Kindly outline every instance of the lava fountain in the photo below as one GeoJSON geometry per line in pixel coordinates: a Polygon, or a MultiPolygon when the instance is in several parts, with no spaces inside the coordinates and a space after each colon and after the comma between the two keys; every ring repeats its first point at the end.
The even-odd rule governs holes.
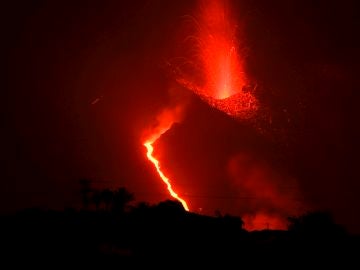
{"type": "Polygon", "coordinates": [[[170,64],[173,72],[178,83],[197,94],[202,99],[212,106],[224,112],[233,117],[244,119],[252,118],[258,107],[258,102],[253,93],[256,87],[247,77],[245,70],[245,57],[241,50],[243,45],[237,37],[239,30],[231,13],[228,0],[202,0],[200,3],[199,16],[193,18],[196,26],[196,34],[188,38],[194,42],[191,44],[195,49],[196,53],[194,57],[195,61],[187,61],[191,64],[185,65],[170,64]],[[195,78],[194,73],[199,73],[201,79],[195,78]]]}
{"type": "Polygon", "coordinates": [[[203,70],[205,77],[205,85],[204,87],[207,91],[208,95],[216,99],[225,99],[239,92],[247,83],[247,79],[244,70],[243,60],[237,52],[236,39],[236,30],[235,23],[232,23],[231,17],[229,10],[228,3],[224,1],[212,0],[202,4],[202,11],[200,14],[199,40],[199,56],[203,66],[203,70]]]}

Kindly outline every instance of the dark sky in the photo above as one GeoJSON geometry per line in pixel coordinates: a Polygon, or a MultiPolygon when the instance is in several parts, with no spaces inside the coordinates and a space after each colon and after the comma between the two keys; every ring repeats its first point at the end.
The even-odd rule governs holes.
{"type": "Polygon", "coordinates": [[[1,6],[1,60],[5,65],[1,114],[3,118],[1,164],[0,208],[4,211],[36,206],[51,207],[71,206],[79,202],[79,179],[85,177],[93,179],[99,188],[125,186],[140,200],[155,202],[167,198],[164,188],[146,159],[141,140],[144,130],[152,124],[157,114],[170,104],[169,89],[188,93],[190,101],[182,122],[174,126],[157,144],[164,168],[191,202],[194,209],[203,208],[210,212],[218,209],[235,213],[250,213],[254,211],[286,211],[300,203],[306,209],[320,208],[331,211],[338,222],[354,232],[360,232],[359,159],[359,85],[360,41],[358,36],[360,25],[357,1],[285,1],[234,1],[233,11],[244,30],[243,36],[246,46],[246,66],[249,75],[259,86],[255,93],[260,102],[260,113],[254,124],[231,118],[212,108],[178,85],[169,74],[165,64],[170,58],[182,56],[182,42],[189,34],[184,24],[184,15],[195,15],[196,1],[65,1],[40,1],[9,1],[1,6]],[[272,190],[270,202],[256,199],[260,190],[272,190]],[[237,179],[247,179],[249,183],[241,183],[237,179]],[[90,104],[99,97],[97,104],[90,104]],[[249,190],[244,196],[241,190],[249,190]]]}

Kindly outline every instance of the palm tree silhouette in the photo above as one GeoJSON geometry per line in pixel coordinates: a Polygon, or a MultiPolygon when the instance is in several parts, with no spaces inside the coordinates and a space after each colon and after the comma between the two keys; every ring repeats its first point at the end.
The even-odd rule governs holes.
{"type": "Polygon", "coordinates": [[[90,201],[89,194],[91,193],[92,189],[91,184],[92,186],[92,180],[84,178],[82,179],[80,179],[79,182],[81,187],[80,191],[82,196],[82,199],[83,209],[88,209],[90,201]]]}
{"type": "Polygon", "coordinates": [[[92,195],[91,200],[92,198],[92,203],[94,203],[96,210],[99,210],[101,203],[102,205],[103,200],[102,196],[102,192],[98,190],[95,190],[92,195]]]}
{"type": "Polygon", "coordinates": [[[127,204],[135,199],[135,198],[133,194],[129,192],[126,188],[122,187],[121,187],[116,191],[114,192],[113,201],[113,211],[120,213],[124,213],[127,205],[129,205],[127,204]]]}
{"type": "Polygon", "coordinates": [[[105,209],[108,210],[109,210],[111,205],[112,205],[113,201],[114,193],[109,189],[105,189],[101,191],[101,199],[102,201],[105,205],[105,209]]]}

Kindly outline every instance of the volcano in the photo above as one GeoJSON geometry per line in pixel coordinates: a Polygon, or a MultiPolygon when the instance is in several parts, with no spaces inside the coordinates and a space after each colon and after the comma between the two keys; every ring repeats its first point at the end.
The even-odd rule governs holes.
{"type": "Polygon", "coordinates": [[[212,215],[219,212],[248,217],[252,219],[260,220],[252,228],[264,228],[268,226],[275,228],[286,228],[286,218],[291,215],[297,214],[301,205],[297,202],[298,190],[296,181],[288,176],[276,166],[279,156],[272,141],[268,138],[261,136],[254,127],[245,121],[240,121],[213,107],[199,97],[193,94],[192,102],[189,106],[185,117],[181,123],[174,124],[157,142],[156,148],[160,157],[163,170],[166,175],[173,180],[172,184],[175,190],[181,191],[179,195],[189,203],[190,211],[212,215]]]}

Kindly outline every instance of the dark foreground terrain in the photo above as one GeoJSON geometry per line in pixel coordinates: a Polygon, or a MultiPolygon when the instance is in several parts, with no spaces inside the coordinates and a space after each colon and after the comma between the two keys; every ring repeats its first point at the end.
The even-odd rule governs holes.
{"type": "Polygon", "coordinates": [[[359,254],[359,237],[350,235],[338,225],[334,224],[326,213],[314,213],[291,220],[289,230],[283,231],[266,230],[249,232],[241,228],[243,224],[240,218],[226,215],[217,217],[204,216],[184,211],[176,202],[167,201],[152,207],[143,205],[126,212],[118,213],[106,210],[84,210],[46,211],[35,209],[24,210],[14,214],[1,217],[1,247],[2,261],[14,265],[25,263],[28,267],[44,264],[50,269],[54,266],[64,263],[70,267],[76,264],[85,267],[96,266],[102,269],[117,267],[117,269],[143,267],[174,268],[181,267],[192,268],[196,265],[204,266],[221,265],[226,269],[248,266],[256,268],[261,266],[295,268],[302,266],[306,267],[340,265],[342,270],[351,265],[352,270],[358,266],[359,254]]]}

